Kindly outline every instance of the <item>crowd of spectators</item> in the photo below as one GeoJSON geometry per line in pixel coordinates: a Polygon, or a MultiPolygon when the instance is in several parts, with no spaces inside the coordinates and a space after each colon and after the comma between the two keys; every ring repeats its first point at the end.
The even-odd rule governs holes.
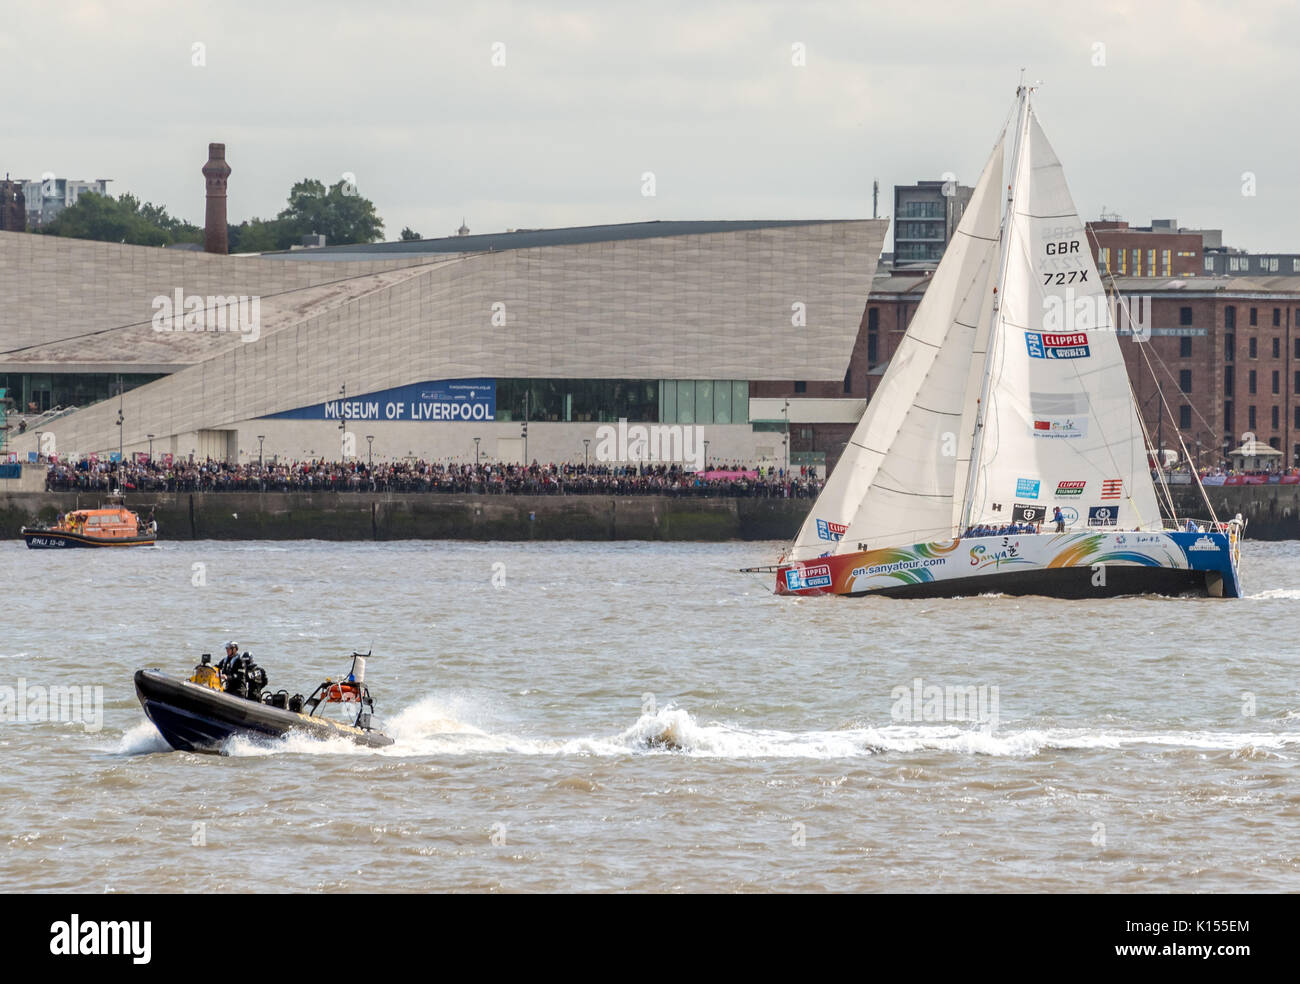
{"type": "Polygon", "coordinates": [[[487,464],[426,462],[422,460],[378,463],[313,461],[233,464],[217,461],[138,461],[122,464],[84,459],[75,463],[50,462],[45,485],[48,491],[231,492],[423,492],[502,494],[719,496],[785,498],[816,497],[823,483],[813,468],[788,469],[772,467],[729,468],[726,476],[688,471],[678,464],[609,465],[605,464],[487,464]]]}

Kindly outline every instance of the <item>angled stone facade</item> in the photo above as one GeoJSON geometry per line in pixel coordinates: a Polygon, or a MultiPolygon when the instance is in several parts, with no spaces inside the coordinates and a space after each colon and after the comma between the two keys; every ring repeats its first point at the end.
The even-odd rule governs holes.
{"type": "MultiPolygon", "coordinates": [[[[176,453],[189,453],[192,434],[224,430],[237,431],[240,455],[249,454],[248,431],[275,427],[248,423],[259,417],[335,399],[341,388],[356,396],[419,381],[462,377],[607,379],[840,380],[849,364],[887,221],[824,221],[755,229],[363,262],[318,263],[173,252],[30,236],[0,238],[0,278],[19,292],[1,327],[4,349],[14,349],[12,331],[36,345],[133,324],[138,344],[166,347],[174,336],[147,331],[148,299],[179,286],[196,293],[266,293],[270,314],[254,342],[232,335],[176,360],[187,367],[124,395],[122,446],[128,451],[145,449],[148,434],[176,453]],[[274,302],[300,290],[301,304],[274,302]]],[[[60,418],[49,426],[62,453],[101,453],[119,448],[116,398],[60,418]]],[[[316,449],[288,436],[280,454],[301,455],[316,449]]],[[[195,337],[176,332],[175,345],[195,346],[195,337]]],[[[149,351],[148,364],[164,365],[166,352],[149,351]]],[[[104,350],[104,366],[121,352],[104,350]]],[[[90,371],[94,361],[81,361],[77,371],[90,371]]],[[[109,346],[130,344],[121,334],[109,346]]],[[[13,450],[30,449],[17,438],[13,450]]]]}

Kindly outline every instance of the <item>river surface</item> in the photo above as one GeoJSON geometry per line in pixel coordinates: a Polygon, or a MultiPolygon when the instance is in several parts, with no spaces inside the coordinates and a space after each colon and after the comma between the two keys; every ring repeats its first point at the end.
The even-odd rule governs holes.
{"type": "Polygon", "coordinates": [[[738,575],[735,568],[775,558],[777,544],[198,542],[119,551],[28,552],[19,541],[1,544],[0,697],[0,829],[0,891],[620,891],[1123,892],[1300,890],[1300,542],[1245,544],[1242,601],[1139,598],[1073,602],[995,597],[921,601],[774,597],[769,576],[738,575]],[[273,687],[308,693],[322,678],[346,673],[352,649],[374,649],[368,676],[383,727],[397,742],[384,751],[305,739],[230,743],[222,757],[169,751],[141,711],[131,681],[138,666],[182,675],[233,636],[269,670],[273,687]],[[76,720],[47,721],[39,697],[49,686],[102,688],[102,721],[91,698],[76,720]]]}

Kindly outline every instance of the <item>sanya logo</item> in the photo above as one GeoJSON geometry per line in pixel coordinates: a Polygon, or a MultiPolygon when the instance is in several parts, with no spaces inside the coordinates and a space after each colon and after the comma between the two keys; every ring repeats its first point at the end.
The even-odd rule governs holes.
{"type": "Polygon", "coordinates": [[[603,462],[672,462],[693,465],[698,472],[704,468],[703,429],[697,426],[665,425],[629,425],[626,418],[620,418],[616,429],[613,425],[603,425],[596,430],[596,460],[603,462]]]}
{"type": "Polygon", "coordinates": [[[178,286],[171,295],[156,295],[151,303],[154,311],[151,324],[155,332],[238,332],[245,343],[256,341],[260,336],[260,296],[238,295],[206,295],[186,294],[178,286]]]}
{"type": "Polygon", "coordinates": [[[984,544],[978,544],[972,547],[969,553],[971,566],[982,567],[991,564],[997,566],[1013,563],[1026,563],[1026,559],[1019,554],[1019,540],[1012,543],[1004,539],[1004,548],[991,550],[984,544]]]}
{"type": "Polygon", "coordinates": [[[1189,551],[1220,551],[1221,545],[1217,543],[1211,538],[1203,535],[1187,548],[1189,551]]]}
{"type": "Polygon", "coordinates": [[[1086,418],[1078,417],[1046,416],[1033,419],[1033,436],[1044,438],[1077,438],[1086,436],[1087,430],[1086,418]]]}

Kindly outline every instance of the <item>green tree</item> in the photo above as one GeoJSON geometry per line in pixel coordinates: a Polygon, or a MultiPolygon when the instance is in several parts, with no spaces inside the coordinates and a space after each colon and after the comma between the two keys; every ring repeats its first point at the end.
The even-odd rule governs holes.
{"type": "Polygon", "coordinates": [[[401,241],[405,242],[421,240],[423,237],[408,226],[403,228],[400,234],[401,241]]]}
{"type": "Polygon", "coordinates": [[[302,236],[315,233],[325,235],[328,246],[373,242],[383,237],[383,223],[376,213],[373,203],[358,194],[355,186],[341,180],[327,189],[322,182],[309,178],[298,182],[291,189],[287,207],[276,217],[282,225],[280,240],[283,248],[299,242],[302,236]]]}
{"type": "Polygon", "coordinates": [[[131,193],[123,193],[119,198],[84,191],[75,204],[65,209],[52,221],[38,230],[43,234],[137,245],[162,246],[183,242],[202,242],[202,229],[167,214],[166,207],[141,202],[131,193]]]}
{"type": "Polygon", "coordinates": [[[254,217],[236,226],[232,225],[228,226],[228,239],[231,253],[250,253],[274,251],[287,248],[288,243],[282,244],[282,239],[286,236],[278,220],[265,220],[254,217]]]}

